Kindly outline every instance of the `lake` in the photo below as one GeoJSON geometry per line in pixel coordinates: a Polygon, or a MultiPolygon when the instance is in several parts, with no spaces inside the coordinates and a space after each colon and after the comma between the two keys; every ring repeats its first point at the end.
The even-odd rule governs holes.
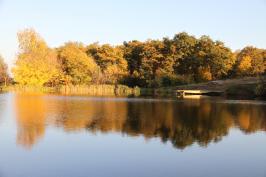
{"type": "Polygon", "coordinates": [[[182,99],[122,98],[109,98],[78,96],[67,96],[36,94],[25,94],[5,93],[0,95],[0,177],[85,177],[89,176],[96,177],[174,177],[178,176],[185,177],[266,177],[266,102],[260,101],[247,101],[227,100],[220,98],[182,99]]]}

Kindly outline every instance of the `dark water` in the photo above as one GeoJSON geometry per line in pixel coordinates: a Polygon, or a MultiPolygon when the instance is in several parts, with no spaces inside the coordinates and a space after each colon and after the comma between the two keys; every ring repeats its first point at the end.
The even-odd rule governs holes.
{"type": "Polygon", "coordinates": [[[0,177],[110,177],[174,177],[178,176],[185,177],[266,177],[266,103],[257,101],[230,101],[219,99],[198,99],[174,100],[152,99],[69,97],[60,96],[13,94],[0,94],[0,177]]]}

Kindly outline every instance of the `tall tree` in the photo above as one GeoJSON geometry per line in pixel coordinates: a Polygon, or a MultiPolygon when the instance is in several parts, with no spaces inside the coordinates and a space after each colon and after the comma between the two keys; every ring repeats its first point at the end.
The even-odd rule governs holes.
{"type": "Polygon", "coordinates": [[[124,56],[128,63],[128,68],[130,76],[131,75],[138,75],[140,71],[140,69],[142,62],[142,58],[141,54],[143,51],[144,43],[140,42],[135,40],[135,41],[124,42],[124,48],[123,46],[124,52],[124,56]]]}
{"type": "Polygon", "coordinates": [[[210,68],[210,75],[211,73],[213,79],[220,79],[226,76],[227,76],[229,70],[231,69],[235,62],[235,59],[233,54],[231,50],[225,46],[222,42],[218,41],[212,41],[209,37],[205,36],[201,37],[197,46],[197,56],[201,61],[202,63],[201,67],[210,68]]]}
{"type": "Polygon", "coordinates": [[[193,53],[191,54],[186,58],[182,60],[177,68],[180,74],[189,74],[194,75],[195,79],[198,81],[206,80],[219,79],[225,77],[228,73],[232,67],[235,62],[235,59],[233,54],[229,48],[225,47],[223,43],[218,41],[215,42],[207,36],[202,36],[197,42],[194,49],[193,53]]]}
{"type": "Polygon", "coordinates": [[[163,55],[162,51],[164,48],[164,46],[162,42],[158,40],[150,40],[152,41],[147,41],[144,46],[141,54],[142,58],[142,63],[140,71],[140,75],[145,77],[148,86],[154,86],[157,84],[153,81],[155,81],[156,77],[159,77],[164,74],[168,72],[168,66],[165,61],[166,61],[163,55]]]}
{"type": "Polygon", "coordinates": [[[195,45],[197,44],[197,39],[193,36],[186,34],[188,33],[183,32],[182,33],[176,34],[172,40],[171,39],[170,48],[168,54],[173,57],[173,59],[174,63],[173,68],[176,74],[180,74],[180,72],[185,72],[183,71],[187,69],[186,68],[182,68],[182,65],[180,68],[180,64],[189,58],[191,58],[192,55],[195,49],[195,45]]]}
{"type": "Polygon", "coordinates": [[[265,72],[266,68],[266,61],[265,50],[264,50],[249,46],[250,47],[246,47],[240,51],[237,55],[237,60],[235,68],[237,70],[235,71],[236,75],[245,76],[252,76],[262,74],[265,72]]]}
{"type": "Polygon", "coordinates": [[[93,58],[87,55],[85,51],[83,50],[84,48],[82,44],[70,42],[68,43],[58,49],[58,60],[60,64],[60,67],[62,71],[62,80],[63,80],[65,84],[70,84],[70,83],[75,85],[80,84],[86,84],[86,85],[91,83],[94,81],[96,81],[99,74],[99,68],[93,58]]]}
{"type": "Polygon", "coordinates": [[[130,86],[146,86],[146,81],[144,77],[140,75],[141,66],[143,61],[142,53],[145,44],[142,42],[136,40],[132,40],[134,41],[124,42],[123,47],[124,53],[124,57],[126,60],[128,64],[128,69],[129,75],[126,79],[125,77],[125,83],[130,86]]]}
{"type": "Polygon", "coordinates": [[[100,45],[96,44],[92,44],[87,47],[87,53],[92,56],[100,67],[103,75],[103,82],[105,83],[109,83],[114,84],[119,82],[123,77],[127,75],[127,66],[128,68],[127,62],[124,58],[123,50],[120,46],[112,47],[112,46],[108,44],[100,45]]]}
{"type": "Polygon", "coordinates": [[[18,33],[19,51],[15,65],[13,69],[14,80],[20,84],[24,85],[41,86],[54,80],[59,74],[58,65],[55,51],[49,48],[43,39],[32,29],[27,29],[18,33]]]}

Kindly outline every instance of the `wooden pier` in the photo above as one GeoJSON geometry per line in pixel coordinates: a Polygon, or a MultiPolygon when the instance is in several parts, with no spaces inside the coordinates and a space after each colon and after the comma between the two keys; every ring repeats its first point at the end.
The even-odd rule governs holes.
{"type": "Polygon", "coordinates": [[[223,94],[223,91],[211,90],[176,90],[176,95],[178,96],[182,96],[180,97],[187,95],[202,95],[215,96],[219,96],[223,94]]]}

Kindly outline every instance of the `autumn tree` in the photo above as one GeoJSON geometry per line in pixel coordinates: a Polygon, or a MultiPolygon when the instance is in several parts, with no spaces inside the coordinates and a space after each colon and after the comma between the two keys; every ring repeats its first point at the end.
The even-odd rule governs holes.
{"type": "Polygon", "coordinates": [[[87,55],[92,56],[100,68],[102,73],[102,82],[105,83],[115,84],[119,82],[122,78],[128,74],[127,66],[128,68],[127,62],[124,58],[124,56],[122,48],[118,46],[114,47],[108,44],[101,45],[97,44],[92,44],[87,47],[87,55]]]}
{"type": "Polygon", "coordinates": [[[146,84],[144,76],[140,76],[140,72],[142,63],[142,56],[143,48],[145,44],[142,42],[135,40],[134,41],[124,42],[123,47],[124,53],[124,57],[126,60],[128,64],[128,70],[129,74],[128,77],[125,78],[125,83],[130,86],[136,86],[134,85],[143,86],[146,84]]]}
{"type": "Polygon", "coordinates": [[[220,79],[226,77],[235,62],[235,59],[233,54],[229,48],[225,47],[223,43],[219,41],[214,41],[207,36],[202,36],[197,42],[193,51],[193,52],[184,59],[183,58],[177,68],[180,74],[189,74],[194,75],[195,81],[200,81],[216,79],[220,79]]]}
{"type": "Polygon", "coordinates": [[[140,86],[145,86],[152,87],[160,85],[160,78],[166,75],[171,75],[173,72],[173,62],[172,58],[168,57],[168,50],[165,46],[163,41],[157,40],[149,40],[145,42],[133,41],[128,42],[124,42],[124,53],[125,57],[128,62],[129,77],[129,84],[134,83],[140,86]]]}
{"type": "Polygon", "coordinates": [[[143,50],[141,54],[142,58],[142,63],[140,71],[140,75],[144,77],[146,80],[147,85],[150,87],[158,86],[158,84],[155,79],[159,78],[161,76],[166,74],[172,70],[172,67],[167,65],[167,61],[162,52],[164,48],[164,46],[162,42],[158,40],[151,40],[146,42],[143,48],[143,50]]]}
{"type": "Polygon", "coordinates": [[[58,77],[59,73],[57,60],[55,51],[49,48],[43,39],[32,29],[26,29],[18,33],[19,51],[15,65],[12,71],[14,76],[14,80],[18,83],[24,85],[38,86],[42,86],[47,83],[48,83],[58,77]]]}
{"type": "Polygon", "coordinates": [[[93,82],[94,81],[96,81],[99,74],[99,68],[96,63],[91,56],[88,56],[84,50],[83,52],[83,48],[82,44],[70,42],[68,43],[58,49],[58,59],[62,73],[62,79],[65,85],[66,84],[73,84],[75,85],[79,84],[83,84],[87,85],[93,82]]]}
{"type": "Polygon", "coordinates": [[[169,48],[168,51],[168,55],[173,58],[174,63],[173,68],[175,72],[175,74],[179,74],[183,72],[187,69],[182,66],[180,66],[181,63],[188,59],[192,56],[195,49],[195,45],[197,44],[197,39],[193,36],[186,34],[188,33],[183,32],[178,34],[177,34],[170,40],[170,44],[168,46],[165,40],[165,45],[169,48]]]}
{"type": "Polygon", "coordinates": [[[0,84],[2,84],[6,85],[9,77],[8,74],[7,70],[7,66],[4,61],[3,57],[0,55],[0,84]]]}
{"type": "Polygon", "coordinates": [[[130,76],[129,80],[134,83],[140,86],[156,87],[161,86],[161,78],[170,76],[173,74],[174,68],[173,70],[174,60],[170,53],[171,48],[167,45],[171,42],[165,37],[164,41],[158,40],[149,40],[145,42],[133,41],[128,42],[124,42],[124,53],[125,57],[128,62],[128,67],[130,76]]]}
{"type": "Polygon", "coordinates": [[[225,46],[222,42],[218,41],[213,41],[208,37],[204,36],[200,38],[200,39],[197,46],[197,55],[196,55],[201,61],[202,67],[209,68],[212,79],[220,79],[226,77],[228,73],[234,64],[235,63],[235,59],[233,54],[231,50],[225,46]]]}
{"type": "Polygon", "coordinates": [[[235,67],[235,74],[241,76],[252,76],[259,75],[264,73],[266,68],[266,61],[265,50],[260,49],[253,47],[245,47],[244,49],[240,51],[237,55],[237,61],[235,67]]]}

